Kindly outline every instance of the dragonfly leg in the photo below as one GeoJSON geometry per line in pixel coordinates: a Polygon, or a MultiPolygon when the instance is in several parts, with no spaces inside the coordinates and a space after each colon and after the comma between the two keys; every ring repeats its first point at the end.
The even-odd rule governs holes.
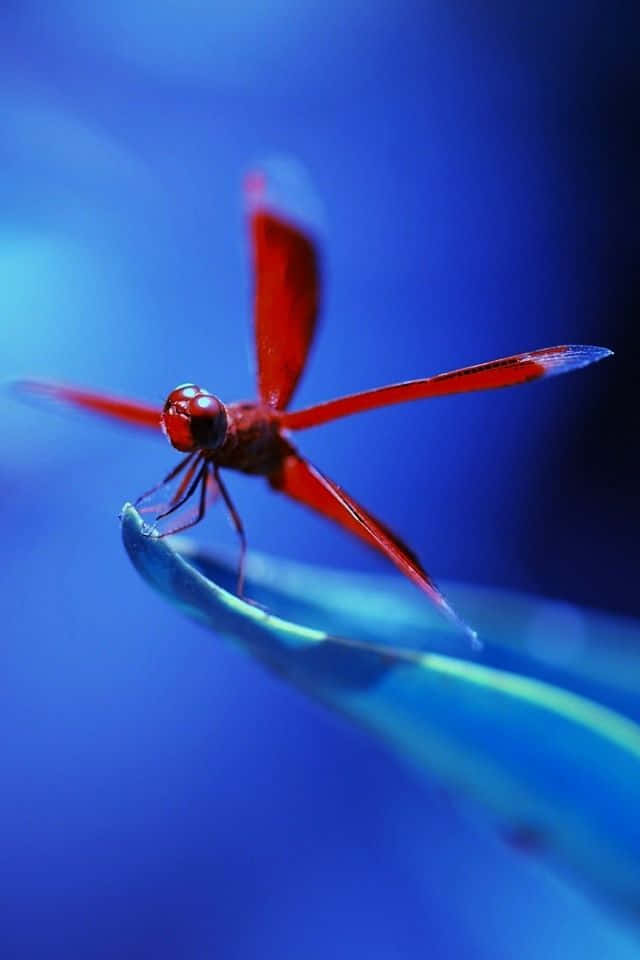
{"type": "MultiPolygon", "coordinates": [[[[160,536],[167,536],[182,532],[196,525],[203,517],[206,511],[208,484],[208,464],[205,462],[202,466],[196,478],[182,501],[183,503],[191,496],[199,481],[201,485],[198,508],[195,518],[189,521],[170,529],[160,536]]],[[[182,504],[178,504],[161,516],[165,516],[171,513],[182,504]]]]}
{"type": "Polygon", "coordinates": [[[139,504],[168,483],[169,483],[184,470],[195,455],[194,453],[189,454],[178,463],[163,480],[139,496],[135,501],[134,506],[139,506],[139,504]]]}
{"type": "Polygon", "coordinates": [[[247,547],[247,543],[245,531],[240,517],[233,503],[227,490],[220,477],[218,467],[214,466],[214,473],[216,482],[226,505],[234,527],[240,539],[240,556],[239,561],[237,586],[236,591],[239,597],[243,597],[244,590],[245,566],[247,547]]]}
{"type": "MultiPolygon", "coordinates": [[[[199,483],[203,480],[203,487],[206,492],[207,463],[205,461],[201,466],[186,492],[177,500],[172,501],[169,509],[157,515],[156,521],[162,519],[178,510],[185,503],[189,500],[195,491],[199,483]]],[[[189,524],[190,527],[195,524],[189,524]]]]}
{"type": "Polygon", "coordinates": [[[175,492],[169,501],[168,506],[173,507],[180,501],[183,495],[191,483],[199,464],[197,457],[189,467],[182,478],[175,492]]]}

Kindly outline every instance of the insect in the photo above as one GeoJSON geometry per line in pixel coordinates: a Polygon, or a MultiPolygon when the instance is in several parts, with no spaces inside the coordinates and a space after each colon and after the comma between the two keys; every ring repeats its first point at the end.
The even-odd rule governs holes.
{"type": "Polygon", "coordinates": [[[171,445],[184,456],[162,481],[135,501],[141,505],[158,491],[177,481],[177,488],[163,508],[156,511],[156,522],[178,512],[192,499],[197,505],[188,518],[160,535],[177,533],[201,521],[211,500],[222,497],[240,541],[237,591],[242,596],[247,545],[244,527],[220,472],[229,469],[264,477],[271,488],[303,504],[336,523],[385,555],[401,572],[423,590],[440,611],[474,637],[474,632],[459,618],[413,551],[395,534],[307,460],[295,447],[290,434],[350,415],[408,401],[515,385],[581,368],[611,354],[610,349],[581,345],[565,345],[539,349],[425,378],[375,388],[291,412],[287,409],[303,372],[316,329],[321,296],[319,253],[311,231],[275,202],[269,175],[258,171],[247,178],[246,188],[254,286],[254,321],[258,399],[254,402],[226,403],[201,386],[188,382],[171,390],[162,409],[73,387],[36,381],[23,381],[20,386],[30,393],[55,399],[137,426],[155,430],[161,428],[171,445]]]}

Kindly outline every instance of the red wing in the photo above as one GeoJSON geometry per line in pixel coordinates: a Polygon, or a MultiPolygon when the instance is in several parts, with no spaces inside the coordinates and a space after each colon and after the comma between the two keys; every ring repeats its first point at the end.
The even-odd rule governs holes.
{"type": "Polygon", "coordinates": [[[565,345],[537,350],[464,368],[424,379],[390,385],[328,401],[303,410],[282,414],[281,426],[294,430],[316,426],[342,417],[390,405],[414,400],[516,385],[581,368],[610,355],[612,351],[602,347],[579,345],[565,345]]]}
{"type": "Polygon", "coordinates": [[[148,428],[159,429],[161,412],[159,409],[137,402],[91,392],[80,389],[52,383],[24,379],[15,385],[19,391],[30,396],[58,401],[133,425],[148,428]]]}
{"type": "Polygon", "coordinates": [[[360,506],[339,487],[297,454],[291,454],[284,461],[280,470],[269,478],[272,487],[315,510],[357,536],[386,556],[410,579],[427,594],[437,607],[475,640],[477,635],[457,616],[433,581],[424,569],[416,555],[390,530],[360,506]]]}
{"type": "Polygon", "coordinates": [[[311,236],[296,222],[281,214],[279,200],[274,194],[274,186],[263,171],[249,175],[246,183],[250,220],[250,230],[254,277],[254,314],[259,398],[273,408],[282,410],[287,406],[303,371],[316,326],[320,295],[318,256],[311,236]]]}

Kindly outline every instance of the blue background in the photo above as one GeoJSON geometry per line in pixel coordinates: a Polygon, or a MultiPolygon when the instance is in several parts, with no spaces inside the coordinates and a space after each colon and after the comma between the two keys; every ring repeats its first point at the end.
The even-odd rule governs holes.
{"type": "MultiPolygon", "coordinates": [[[[4,4],[0,34],[0,380],[30,375],[94,386],[159,403],[174,384],[193,379],[228,400],[249,397],[249,281],[240,196],[241,174],[266,152],[290,152],[306,164],[325,207],[327,291],[323,322],[298,404],[561,341],[613,346],[616,358],[579,374],[507,392],[452,398],[370,414],[300,436],[303,452],[411,542],[435,576],[524,589],[597,607],[638,615],[637,400],[633,387],[637,288],[632,277],[636,238],[633,102],[637,81],[636,18],[630,3],[486,3],[203,4],[114,0],[94,8],[75,0],[4,4]]],[[[0,587],[4,624],[0,674],[0,729],[4,730],[0,804],[1,956],[181,957],[632,957],[632,940],[608,916],[500,842],[359,732],[314,707],[169,609],[134,574],[119,543],[117,511],[176,462],[165,442],[82,417],[20,406],[5,394],[1,470],[5,554],[0,587]]],[[[276,498],[254,479],[230,478],[253,547],[348,568],[383,570],[383,562],[314,517],[276,498]]],[[[214,511],[196,533],[201,540],[234,543],[223,511],[214,511]]]]}

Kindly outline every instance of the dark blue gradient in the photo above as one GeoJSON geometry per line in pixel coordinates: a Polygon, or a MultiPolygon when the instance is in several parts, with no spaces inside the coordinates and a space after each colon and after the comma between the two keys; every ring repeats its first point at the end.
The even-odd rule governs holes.
{"type": "MultiPolygon", "coordinates": [[[[638,616],[637,272],[636,132],[638,16],[630,3],[479,3],[211,4],[113,0],[97,8],[75,0],[43,5],[27,1],[4,3],[0,31],[0,380],[34,376],[88,385],[159,403],[176,384],[193,380],[228,400],[251,396],[248,274],[240,195],[241,175],[255,159],[273,151],[297,156],[309,170],[325,208],[327,290],[323,326],[296,401],[302,406],[339,394],[555,343],[592,343],[613,348],[617,356],[584,371],[510,391],[455,397],[373,413],[299,436],[303,452],[414,545],[433,576],[525,590],[638,616]]],[[[0,719],[4,749],[0,797],[0,954],[4,957],[259,958],[632,957],[637,944],[610,917],[498,840],[359,732],[328,715],[162,605],[132,571],[120,544],[117,511],[176,463],[167,443],[86,418],[22,405],[3,398],[2,525],[5,548],[0,590],[3,613],[0,719]]],[[[382,560],[248,478],[230,478],[253,547],[337,567],[383,571],[382,560]]],[[[203,542],[235,542],[222,511],[214,511],[196,533],[203,542]]]]}

